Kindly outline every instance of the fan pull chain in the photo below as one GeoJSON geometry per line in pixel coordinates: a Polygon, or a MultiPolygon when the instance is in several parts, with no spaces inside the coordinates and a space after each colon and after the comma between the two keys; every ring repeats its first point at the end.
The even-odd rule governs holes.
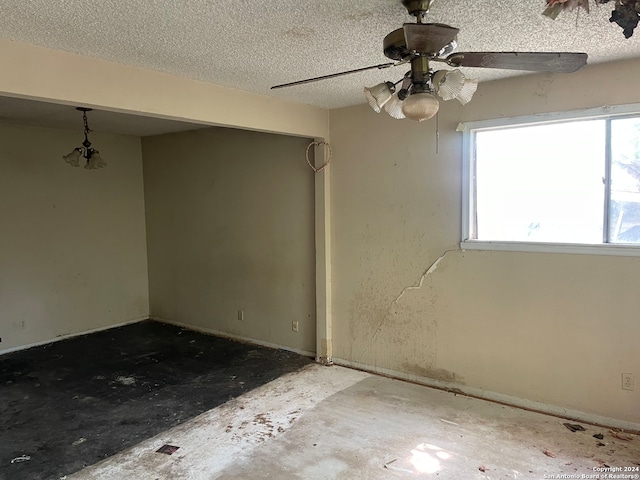
{"type": "Polygon", "coordinates": [[[439,112],[436,112],[436,116],[435,129],[436,127],[435,136],[435,153],[438,154],[439,152],[439,112]]]}
{"type": "Polygon", "coordinates": [[[315,173],[322,171],[330,162],[332,158],[332,154],[331,147],[328,142],[320,141],[313,141],[307,146],[306,153],[306,160],[309,165],[315,173]],[[312,146],[322,146],[326,146],[327,152],[327,158],[325,162],[318,168],[315,167],[310,160],[309,155],[309,151],[312,146]]]}

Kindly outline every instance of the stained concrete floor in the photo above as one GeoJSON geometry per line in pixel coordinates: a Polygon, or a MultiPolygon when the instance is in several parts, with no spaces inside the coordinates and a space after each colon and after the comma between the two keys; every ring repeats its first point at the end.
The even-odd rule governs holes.
{"type": "Polygon", "coordinates": [[[563,425],[565,420],[335,366],[327,367],[314,364],[281,377],[248,393],[67,478],[71,480],[143,479],[160,480],[267,479],[456,479],[637,478],[640,464],[640,438],[632,435],[629,440],[616,439],[608,429],[583,424],[585,431],[572,432],[563,425]],[[628,468],[627,476],[607,476],[595,468],[628,468]],[[156,452],[163,444],[178,447],[171,455],[156,452]],[[601,432],[603,440],[592,437],[601,432]]]}
{"type": "Polygon", "coordinates": [[[137,444],[287,373],[309,364],[311,360],[289,352],[275,350],[215,337],[156,322],[143,322],[0,356],[0,480],[56,480],[137,444]]]}

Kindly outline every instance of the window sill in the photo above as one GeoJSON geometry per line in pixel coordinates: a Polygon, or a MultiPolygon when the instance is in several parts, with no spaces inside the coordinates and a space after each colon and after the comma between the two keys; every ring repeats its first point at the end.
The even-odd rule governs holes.
{"type": "Polygon", "coordinates": [[[627,256],[631,257],[640,256],[640,244],[636,245],[624,244],[574,244],[552,243],[507,242],[503,241],[464,240],[459,244],[463,251],[468,250],[499,251],[540,253],[561,254],[611,255],[616,256],[627,256]]]}

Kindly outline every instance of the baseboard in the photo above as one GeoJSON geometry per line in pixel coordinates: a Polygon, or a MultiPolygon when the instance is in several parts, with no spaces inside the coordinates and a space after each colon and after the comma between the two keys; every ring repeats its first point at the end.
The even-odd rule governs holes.
{"type": "Polygon", "coordinates": [[[241,341],[245,343],[248,343],[275,349],[285,350],[302,356],[314,358],[316,357],[316,353],[314,352],[303,350],[281,345],[259,340],[252,338],[233,334],[213,329],[193,325],[172,320],[165,319],[161,317],[151,316],[150,319],[159,322],[177,326],[199,332],[213,335],[224,338],[241,341]]]}
{"type": "Polygon", "coordinates": [[[492,402],[536,412],[574,421],[582,422],[605,428],[613,428],[640,435],[640,423],[631,422],[597,415],[533,401],[463,385],[428,378],[355,362],[334,357],[332,360],[334,364],[367,372],[381,375],[463,395],[492,402]]]}
{"type": "Polygon", "coordinates": [[[51,339],[44,340],[24,345],[8,348],[9,349],[0,350],[0,355],[28,349],[57,342],[62,340],[99,332],[132,324],[150,319],[147,315],[139,318],[119,323],[93,329],[72,333],[59,335],[51,339]]]}

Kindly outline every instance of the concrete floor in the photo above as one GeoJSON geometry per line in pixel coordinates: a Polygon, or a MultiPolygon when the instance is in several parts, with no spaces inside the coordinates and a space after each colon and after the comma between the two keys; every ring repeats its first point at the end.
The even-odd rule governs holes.
{"type": "Polygon", "coordinates": [[[325,367],[314,364],[284,376],[125,451],[67,477],[71,480],[142,479],[146,480],[279,479],[383,479],[420,478],[457,479],[631,478],[639,478],[640,438],[631,435],[630,440],[616,439],[608,429],[583,424],[585,431],[572,432],[563,425],[566,420],[521,410],[335,366],[325,367]],[[594,469],[607,467],[630,468],[629,476],[605,476],[594,469]],[[180,447],[171,455],[155,452],[165,444],[180,447]],[[599,432],[605,437],[601,440],[592,437],[599,432]]]}

